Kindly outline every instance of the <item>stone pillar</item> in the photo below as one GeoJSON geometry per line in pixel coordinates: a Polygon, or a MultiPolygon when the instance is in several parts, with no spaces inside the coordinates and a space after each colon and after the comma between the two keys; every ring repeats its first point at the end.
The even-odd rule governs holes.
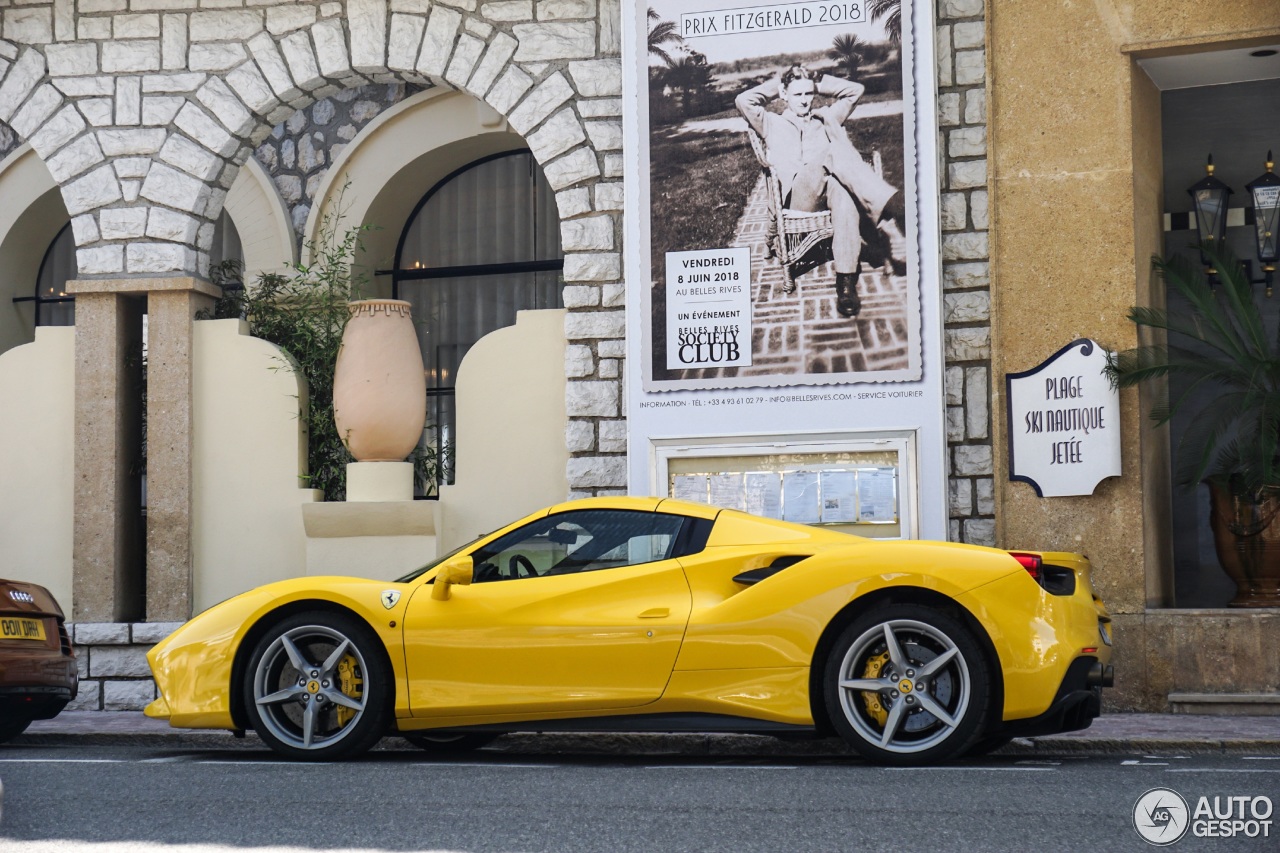
{"type": "Polygon", "coordinates": [[[75,505],[74,583],[77,621],[175,621],[189,619],[192,596],[191,518],[192,322],[196,310],[210,306],[221,290],[206,281],[187,277],[72,281],[68,291],[77,295],[75,505]],[[145,538],[145,569],[138,474],[141,448],[140,364],[143,297],[149,314],[147,382],[147,463],[148,505],[145,538]]]}
{"type": "Polygon", "coordinates": [[[140,474],[141,442],[140,380],[143,299],[97,289],[97,281],[69,281],[67,291],[76,295],[73,566],[74,622],[107,622],[141,618],[144,591],[140,474]]]}
{"type": "Polygon", "coordinates": [[[193,585],[192,570],[192,322],[197,310],[212,306],[211,298],[219,289],[197,278],[177,278],[149,281],[148,306],[149,325],[147,397],[148,451],[148,503],[146,541],[147,588],[146,611],[147,621],[185,620],[190,617],[193,585]]]}

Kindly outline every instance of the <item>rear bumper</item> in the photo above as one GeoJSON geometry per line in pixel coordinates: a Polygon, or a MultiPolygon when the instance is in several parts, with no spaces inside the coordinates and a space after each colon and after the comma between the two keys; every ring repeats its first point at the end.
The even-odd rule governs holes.
{"type": "Polygon", "coordinates": [[[1102,688],[1111,686],[1113,679],[1113,668],[1093,657],[1078,657],[1071,663],[1056,694],[1047,711],[1034,717],[1007,721],[1002,724],[999,733],[1011,737],[1031,737],[1087,729],[1101,713],[1102,688]]]}
{"type": "Polygon", "coordinates": [[[51,687],[30,686],[26,687],[0,687],[0,719],[24,719],[41,720],[53,718],[74,698],[75,691],[68,687],[51,687]]]}
{"type": "Polygon", "coordinates": [[[27,718],[37,720],[53,718],[78,694],[78,674],[75,658],[49,649],[16,650],[8,647],[0,657],[0,717],[7,719],[27,718]]]}

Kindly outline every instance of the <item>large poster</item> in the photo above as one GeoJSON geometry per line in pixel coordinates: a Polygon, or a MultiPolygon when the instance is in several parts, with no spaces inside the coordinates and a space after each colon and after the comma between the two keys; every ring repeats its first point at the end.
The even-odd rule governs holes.
{"type": "MultiPolygon", "coordinates": [[[[946,402],[944,380],[933,8],[917,1],[748,3],[752,0],[657,0],[625,6],[624,125],[627,341],[625,362],[629,492],[637,494],[697,493],[699,484],[663,473],[668,456],[737,453],[740,446],[780,454],[804,447],[901,446],[891,490],[873,478],[857,480],[853,494],[844,480],[780,483],[777,503],[810,518],[843,518],[856,506],[890,517],[890,497],[919,511],[901,535],[948,536],[946,424],[964,426],[963,410],[946,402]]],[[[737,505],[737,485],[703,478],[701,487],[719,503],[737,505]]],[[[745,500],[767,497],[744,479],[745,500]]]]}
{"type": "Polygon", "coordinates": [[[745,5],[727,0],[653,0],[647,7],[648,52],[642,88],[649,203],[647,289],[643,303],[643,388],[648,391],[900,382],[920,379],[923,368],[916,178],[915,89],[912,70],[910,9],[901,3],[809,2],[745,5]]]}

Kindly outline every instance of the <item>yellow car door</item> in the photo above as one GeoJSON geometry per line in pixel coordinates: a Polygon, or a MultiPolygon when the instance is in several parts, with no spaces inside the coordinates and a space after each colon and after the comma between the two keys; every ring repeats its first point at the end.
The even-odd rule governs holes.
{"type": "Polygon", "coordinates": [[[473,583],[452,585],[446,601],[432,597],[429,583],[415,592],[407,608],[404,630],[411,710],[414,716],[503,715],[634,707],[658,700],[670,678],[690,612],[691,595],[683,570],[673,557],[682,528],[690,521],[681,516],[629,510],[591,509],[548,515],[472,551],[473,583]]]}

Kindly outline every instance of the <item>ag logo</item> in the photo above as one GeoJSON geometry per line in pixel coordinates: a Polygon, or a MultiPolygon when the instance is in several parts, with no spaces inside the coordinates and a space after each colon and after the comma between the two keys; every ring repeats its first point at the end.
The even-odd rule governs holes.
{"type": "Polygon", "coordinates": [[[1168,846],[1178,841],[1186,834],[1190,821],[1190,816],[1186,801],[1179,793],[1167,788],[1154,788],[1143,794],[1134,805],[1133,822],[1137,833],[1148,843],[1159,846],[1168,846]]]}
{"type": "Polygon", "coordinates": [[[384,607],[389,610],[393,608],[398,602],[401,596],[400,592],[396,590],[384,590],[381,594],[381,601],[384,607]]]}

